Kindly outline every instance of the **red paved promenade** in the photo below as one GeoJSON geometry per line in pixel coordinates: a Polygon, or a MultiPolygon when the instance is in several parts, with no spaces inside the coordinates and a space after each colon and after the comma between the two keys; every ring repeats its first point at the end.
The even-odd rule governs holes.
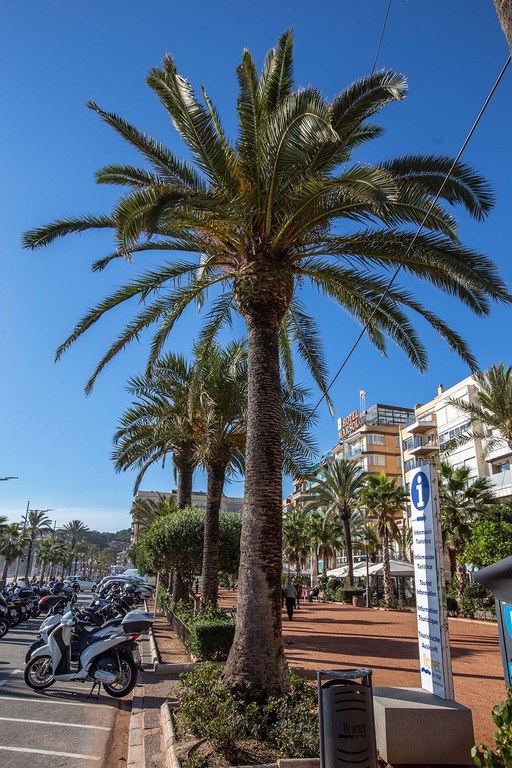
{"type": "MultiPolygon", "coordinates": [[[[291,623],[283,610],[283,634],[288,663],[313,679],[318,669],[338,669],[368,666],[373,669],[374,686],[391,686],[420,687],[416,618],[416,613],[382,611],[335,604],[302,602],[291,623]]],[[[450,618],[449,628],[456,700],[472,709],[476,741],[493,741],[494,727],[491,717],[492,706],[505,698],[506,694],[500,657],[496,625],[450,618]]],[[[220,606],[226,608],[236,605],[236,593],[221,590],[220,606]]]]}

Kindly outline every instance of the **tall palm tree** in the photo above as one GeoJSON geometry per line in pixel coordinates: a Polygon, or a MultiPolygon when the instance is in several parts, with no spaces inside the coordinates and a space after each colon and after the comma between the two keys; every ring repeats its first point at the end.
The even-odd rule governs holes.
{"type": "MultiPolygon", "coordinates": [[[[512,451],[512,365],[506,369],[502,361],[497,365],[492,365],[487,372],[481,372],[474,375],[479,387],[476,397],[478,402],[470,403],[453,397],[449,402],[468,417],[472,428],[472,435],[486,440],[485,449],[486,454],[497,449],[507,447],[512,451]]],[[[463,444],[471,439],[471,435],[463,434],[448,444],[447,449],[463,444]]]]}
{"type": "Polygon", "coordinates": [[[28,548],[25,575],[25,580],[28,580],[31,567],[32,555],[34,543],[41,535],[51,531],[51,521],[46,515],[44,511],[38,510],[29,510],[26,517],[25,531],[28,537],[28,548]]]}
{"type": "Polygon", "coordinates": [[[68,567],[71,568],[75,560],[76,564],[76,550],[79,543],[83,541],[90,528],[80,520],[72,520],[71,522],[64,525],[61,530],[64,534],[69,544],[69,548],[68,567]]]}
{"type": "Polygon", "coordinates": [[[345,547],[347,557],[349,586],[354,586],[353,567],[353,555],[351,522],[353,513],[356,508],[361,490],[365,485],[367,473],[362,470],[358,462],[352,459],[345,459],[341,458],[327,465],[323,472],[323,477],[311,477],[312,485],[309,491],[303,498],[306,511],[319,507],[325,508],[330,515],[339,517],[343,524],[345,547]]]}
{"type": "Polygon", "coordinates": [[[155,370],[145,376],[134,377],[129,380],[127,390],[138,399],[122,415],[119,428],[114,436],[115,448],[112,455],[117,472],[135,467],[139,468],[134,487],[135,494],[146,471],[154,464],[160,462],[164,465],[168,456],[172,455],[173,464],[178,476],[178,507],[182,508],[191,504],[193,475],[197,462],[196,454],[198,425],[190,398],[193,379],[193,369],[182,355],[171,353],[158,360],[155,370]]]}
{"type": "Polygon", "coordinates": [[[366,485],[361,491],[361,500],[368,516],[376,518],[375,527],[382,550],[384,578],[384,600],[387,608],[392,608],[395,602],[390,565],[390,542],[398,536],[398,519],[402,517],[408,496],[404,489],[399,486],[396,477],[389,481],[383,471],[377,475],[368,475],[366,485]]]}
{"type": "Polygon", "coordinates": [[[409,311],[427,320],[473,369],[477,366],[463,338],[397,283],[389,288],[389,272],[397,267],[455,296],[479,315],[490,312],[490,299],[506,303],[512,299],[493,262],[460,243],[455,220],[442,203],[463,205],[474,218],[483,220],[492,207],[492,195],[487,183],[465,164],[457,162],[448,181],[443,182],[452,162],[448,157],[407,156],[377,164],[354,161],[354,151],[383,132],[371,119],[387,103],[404,100],[407,85],[404,76],[385,69],[360,79],[329,101],[314,86],[293,90],[293,34],[288,30],[267,56],[260,76],[248,50],[239,65],[238,136],[233,142],[223,130],[219,114],[204,90],[201,102],[186,79],[178,74],[173,58],[166,54],[161,68],[152,68],[147,79],[191,153],[186,161],[121,118],[90,102],[88,106],[142,155],[149,168],[112,163],[97,173],[98,182],[128,187],[110,215],[87,216],[58,221],[25,234],[24,246],[37,249],[68,233],[111,228],[115,235],[115,251],[93,263],[96,271],[118,258],[133,259],[139,252],[161,250],[172,257],[114,292],[83,317],[57,352],[58,357],[109,310],[138,296],[140,309],[105,354],[87,384],[88,392],[102,369],[146,328],[157,326],[150,348],[149,367],[158,358],[175,324],[189,304],[209,307],[201,342],[207,345],[224,323],[230,323],[234,312],[241,314],[248,331],[248,431],[241,561],[238,583],[239,619],[224,678],[228,685],[251,698],[260,698],[288,687],[288,676],[281,634],[282,480],[280,358],[291,365],[291,338],[325,393],[327,370],[320,357],[315,324],[299,298],[304,282],[341,306],[355,321],[368,325],[369,339],[383,352],[387,335],[397,343],[420,370],[426,369],[426,351],[408,316],[409,311]],[[415,238],[410,229],[424,222],[424,232],[415,238]]]}
{"type": "Polygon", "coordinates": [[[65,541],[59,535],[53,535],[51,539],[51,545],[44,545],[48,547],[48,564],[50,565],[49,580],[52,580],[55,574],[55,567],[62,563],[62,572],[64,573],[65,564],[68,560],[69,556],[69,548],[65,541]]]}
{"type": "Polygon", "coordinates": [[[472,524],[479,515],[488,514],[498,507],[499,502],[493,495],[489,480],[485,478],[477,478],[474,482],[470,482],[470,467],[464,466],[455,468],[447,462],[441,461],[438,468],[442,536],[445,549],[449,557],[451,576],[456,578],[457,592],[459,599],[468,581],[467,571],[461,557],[465,545],[471,533],[472,524]]]}
{"type": "Polygon", "coordinates": [[[12,562],[23,555],[30,538],[21,529],[20,525],[16,523],[11,523],[3,527],[0,533],[0,554],[4,559],[4,565],[2,575],[0,582],[0,588],[6,585],[8,570],[12,562]]]}

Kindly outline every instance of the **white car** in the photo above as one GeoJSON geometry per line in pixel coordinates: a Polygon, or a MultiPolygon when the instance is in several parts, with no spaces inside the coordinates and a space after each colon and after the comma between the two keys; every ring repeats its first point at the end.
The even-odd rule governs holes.
{"type": "Polygon", "coordinates": [[[96,582],[86,577],[78,576],[69,576],[69,581],[74,581],[78,583],[81,591],[88,591],[92,590],[95,586],[96,582]]]}

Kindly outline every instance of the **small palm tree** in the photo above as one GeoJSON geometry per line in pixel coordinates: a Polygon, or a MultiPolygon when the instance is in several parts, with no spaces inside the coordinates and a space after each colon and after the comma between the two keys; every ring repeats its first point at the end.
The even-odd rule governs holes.
{"type": "Polygon", "coordinates": [[[0,586],[4,587],[7,579],[8,570],[12,562],[21,557],[24,553],[27,545],[29,541],[29,537],[22,530],[19,524],[15,523],[5,525],[0,533],[0,554],[4,559],[4,564],[0,586]]]}
{"type": "Polygon", "coordinates": [[[134,377],[129,380],[127,390],[137,398],[121,417],[119,428],[114,436],[115,447],[112,456],[117,472],[137,467],[139,471],[135,480],[134,493],[138,490],[141,481],[149,467],[160,461],[164,466],[168,457],[172,456],[175,472],[178,476],[178,507],[182,508],[191,504],[193,475],[197,462],[197,422],[191,403],[191,395],[193,379],[193,369],[182,355],[171,353],[158,360],[154,371],[144,376],[134,377]]]}
{"type": "Polygon", "coordinates": [[[311,478],[312,484],[309,493],[302,498],[306,511],[320,507],[324,507],[331,516],[337,516],[343,524],[345,548],[347,557],[349,586],[353,586],[354,582],[353,571],[353,553],[351,524],[353,513],[357,506],[360,492],[365,484],[367,475],[355,460],[342,458],[331,463],[326,466],[323,473],[323,478],[317,477],[311,478]]]}
{"type": "Polygon", "coordinates": [[[455,468],[447,462],[441,461],[438,468],[442,536],[445,549],[449,557],[451,576],[456,577],[457,593],[460,600],[464,589],[468,582],[468,577],[466,569],[461,557],[465,545],[471,534],[472,524],[479,515],[488,515],[498,508],[499,502],[493,495],[489,480],[485,478],[478,478],[471,483],[470,468],[465,466],[455,468]]]}
{"type": "MultiPolygon", "coordinates": [[[[505,369],[503,361],[496,365],[492,365],[487,372],[474,374],[479,387],[477,394],[478,403],[469,403],[460,399],[452,398],[449,402],[469,418],[473,436],[485,440],[485,454],[500,448],[507,447],[512,451],[512,365],[505,369]]],[[[471,436],[466,434],[460,436],[448,444],[447,450],[457,445],[461,445],[470,440],[471,436]]]]}
{"type": "Polygon", "coordinates": [[[308,517],[302,509],[295,507],[286,514],[283,521],[283,552],[288,562],[294,565],[298,580],[300,581],[301,571],[305,564],[310,550],[310,533],[308,529],[308,517]]]}
{"type": "Polygon", "coordinates": [[[454,218],[444,205],[462,204],[475,219],[483,219],[492,208],[492,194],[486,182],[467,166],[447,157],[409,156],[378,163],[354,162],[353,153],[383,132],[372,118],[388,103],[405,99],[406,79],[396,72],[381,70],[359,80],[328,101],[315,87],[293,88],[293,34],[288,30],[267,56],[260,76],[248,50],[238,68],[238,136],[233,140],[225,134],[218,112],[204,90],[202,103],[168,54],[161,68],[152,69],[147,79],[191,153],[186,161],[118,116],[91,102],[88,106],[140,153],[150,168],[113,164],[98,171],[98,182],[129,187],[110,215],[87,216],[58,221],[25,234],[24,246],[37,249],[68,233],[111,228],[115,237],[115,251],[93,264],[99,270],[117,258],[130,259],[139,252],[161,250],[172,257],[114,292],[84,316],[58,351],[58,356],[110,310],[137,297],[139,310],[106,352],[86,386],[89,390],[104,367],[148,327],[155,327],[148,363],[152,367],[186,306],[210,304],[202,339],[207,345],[237,311],[248,329],[248,441],[237,628],[224,676],[228,685],[255,699],[286,689],[289,680],[281,635],[282,475],[280,358],[291,365],[293,341],[325,394],[327,370],[319,352],[316,324],[301,302],[301,285],[306,282],[331,299],[359,323],[368,324],[369,339],[383,352],[387,336],[397,343],[420,370],[426,367],[426,351],[407,314],[414,313],[428,322],[474,370],[476,363],[463,338],[399,284],[389,285],[388,271],[397,267],[457,297],[478,315],[490,313],[490,299],[510,303],[512,297],[491,260],[462,246],[454,218]],[[425,231],[417,236],[410,231],[421,222],[425,231]]]}
{"type": "Polygon", "coordinates": [[[318,575],[318,560],[322,558],[323,562],[322,574],[325,574],[334,559],[336,552],[341,550],[344,545],[343,530],[343,522],[337,518],[333,517],[325,510],[316,510],[309,513],[307,517],[307,526],[308,536],[315,562],[316,578],[318,575]]]}
{"type": "Polygon", "coordinates": [[[397,479],[388,480],[384,472],[377,475],[368,475],[366,485],[361,491],[361,501],[368,515],[376,519],[375,527],[382,550],[384,578],[384,600],[387,608],[393,608],[395,601],[390,565],[390,542],[398,536],[399,532],[397,520],[402,517],[408,496],[406,492],[398,485],[397,479]]]}
{"type": "Polygon", "coordinates": [[[53,538],[49,537],[45,537],[40,540],[37,548],[36,557],[36,561],[39,566],[41,566],[41,571],[40,578],[44,581],[47,567],[51,561],[53,549],[53,538]]]}
{"type": "Polygon", "coordinates": [[[25,580],[28,580],[31,567],[32,554],[35,541],[43,534],[48,533],[51,529],[51,521],[42,510],[29,510],[26,517],[25,531],[28,537],[28,549],[25,576],[25,580]]]}
{"type": "Polygon", "coordinates": [[[69,549],[68,566],[70,569],[75,559],[77,546],[81,541],[83,541],[90,528],[80,520],[74,520],[64,525],[61,530],[69,543],[69,549]]]}
{"type": "Polygon", "coordinates": [[[62,564],[62,572],[64,572],[65,562],[68,561],[69,553],[69,548],[66,542],[58,535],[54,535],[51,539],[51,546],[48,544],[48,563],[50,566],[49,581],[54,578],[56,566],[62,564]]]}

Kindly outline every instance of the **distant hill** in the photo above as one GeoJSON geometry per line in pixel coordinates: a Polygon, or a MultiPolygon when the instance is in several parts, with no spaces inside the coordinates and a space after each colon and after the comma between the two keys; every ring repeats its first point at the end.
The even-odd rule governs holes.
{"type": "Polygon", "coordinates": [[[128,528],[119,531],[115,533],[109,532],[102,532],[94,530],[88,531],[84,538],[88,542],[95,545],[101,549],[109,548],[118,551],[126,548],[130,542],[131,530],[128,528]]]}

